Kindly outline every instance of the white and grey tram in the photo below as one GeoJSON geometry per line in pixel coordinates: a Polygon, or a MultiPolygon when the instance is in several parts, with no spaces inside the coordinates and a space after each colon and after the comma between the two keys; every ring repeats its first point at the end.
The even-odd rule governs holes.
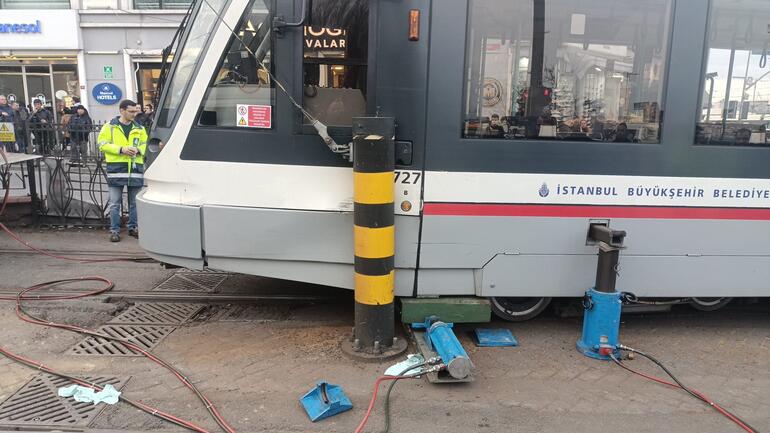
{"type": "Polygon", "coordinates": [[[347,288],[353,288],[352,164],[326,144],[318,130],[326,131],[336,144],[350,143],[352,118],[382,116],[396,120],[396,295],[403,297],[472,296],[492,298],[495,312],[511,320],[524,319],[539,313],[553,297],[577,297],[594,284],[597,250],[587,239],[589,224],[599,223],[627,231],[617,288],[647,297],[688,298],[701,308],[716,308],[732,297],[770,296],[770,1],[749,0],[196,0],[181,36],[163,90],[151,136],[164,144],[146,173],[146,187],[139,198],[141,245],[159,261],[194,268],[210,268],[347,288]]]}

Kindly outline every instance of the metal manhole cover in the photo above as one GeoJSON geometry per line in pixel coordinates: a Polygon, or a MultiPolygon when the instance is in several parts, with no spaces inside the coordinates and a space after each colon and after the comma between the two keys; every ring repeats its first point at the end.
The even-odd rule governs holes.
{"type": "MultiPolygon", "coordinates": [[[[152,325],[131,325],[107,324],[98,329],[99,332],[115,337],[125,339],[141,347],[146,350],[150,350],[156,346],[160,341],[171,333],[175,328],[174,326],[152,325]]],[[[142,356],[141,354],[127,348],[118,342],[114,342],[103,338],[95,337],[88,337],[79,343],[67,352],[76,355],[128,356],[142,356]]]]}
{"type": "Polygon", "coordinates": [[[190,319],[202,309],[203,305],[197,304],[167,303],[137,303],[107,323],[113,324],[149,324],[172,325],[181,325],[190,319]]]}
{"type": "Polygon", "coordinates": [[[228,308],[219,315],[218,320],[228,322],[268,322],[286,320],[291,316],[291,306],[284,304],[274,304],[272,305],[235,305],[228,308]]]}
{"type": "MultiPolygon", "coordinates": [[[[72,384],[68,380],[53,376],[44,374],[34,378],[3,402],[0,406],[0,427],[38,426],[53,427],[88,427],[89,423],[105,408],[104,404],[95,405],[91,403],[77,402],[71,398],[60,398],[57,394],[58,388],[72,384]]],[[[127,382],[129,378],[120,378],[109,376],[86,376],[85,380],[102,385],[111,384],[119,391],[127,382]]]]}
{"type": "Polygon", "coordinates": [[[153,291],[161,291],[178,292],[182,291],[203,292],[215,292],[218,287],[228,278],[229,274],[225,273],[203,272],[185,272],[183,273],[177,273],[170,278],[153,289],[153,291]]]}

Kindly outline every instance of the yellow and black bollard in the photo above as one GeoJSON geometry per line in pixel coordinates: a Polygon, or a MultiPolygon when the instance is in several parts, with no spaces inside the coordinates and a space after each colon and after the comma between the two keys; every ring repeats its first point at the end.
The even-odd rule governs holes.
{"type": "Polygon", "coordinates": [[[394,259],[395,249],[394,204],[394,145],[395,127],[393,118],[357,118],[353,120],[354,240],[355,327],[351,339],[342,344],[343,351],[357,358],[378,360],[398,355],[406,349],[406,341],[395,336],[394,286],[395,280],[394,259]]]}

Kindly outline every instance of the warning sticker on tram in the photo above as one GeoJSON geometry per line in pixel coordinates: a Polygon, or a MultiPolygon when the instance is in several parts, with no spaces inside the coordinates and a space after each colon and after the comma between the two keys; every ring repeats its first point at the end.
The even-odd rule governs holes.
{"type": "Polygon", "coordinates": [[[272,107],[268,105],[255,105],[237,104],[236,112],[237,116],[236,125],[240,127],[260,128],[267,129],[271,128],[271,123],[272,107]]]}
{"type": "Polygon", "coordinates": [[[0,142],[16,142],[14,127],[13,123],[7,122],[2,122],[0,125],[0,142]]]}

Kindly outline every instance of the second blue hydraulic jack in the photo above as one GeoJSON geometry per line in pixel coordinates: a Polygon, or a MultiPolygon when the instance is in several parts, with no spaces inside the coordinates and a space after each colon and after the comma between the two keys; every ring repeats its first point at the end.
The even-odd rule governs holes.
{"type": "Polygon", "coordinates": [[[586,292],[583,300],[584,312],[584,319],[581,339],[576,344],[578,350],[585,355],[592,358],[606,360],[610,359],[610,355],[619,356],[618,339],[622,305],[621,293],[616,291],[616,280],[618,272],[619,254],[624,247],[625,231],[613,230],[603,224],[590,224],[588,239],[597,242],[599,247],[598,261],[595,287],[586,292]]]}

